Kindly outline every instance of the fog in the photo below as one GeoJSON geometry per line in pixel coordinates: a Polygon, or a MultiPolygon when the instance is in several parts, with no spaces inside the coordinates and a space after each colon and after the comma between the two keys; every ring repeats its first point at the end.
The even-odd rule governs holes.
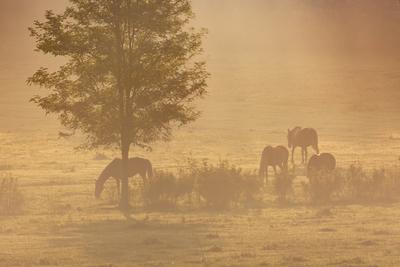
{"type": "MultiPolygon", "coordinates": [[[[81,135],[71,136],[54,115],[48,115],[28,100],[35,95],[45,95],[50,91],[25,84],[27,79],[40,67],[54,69],[62,63],[61,59],[37,53],[28,29],[36,19],[43,21],[45,10],[64,11],[68,0],[0,0],[0,266],[327,266],[399,266],[400,173],[399,160],[400,138],[400,0],[192,0],[195,17],[191,25],[209,30],[203,44],[205,61],[210,75],[206,96],[194,103],[201,116],[190,125],[175,129],[171,141],[151,143],[152,149],[131,146],[129,165],[129,186],[124,186],[131,199],[122,214],[118,208],[120,183],[127,176],[121,175],[121,151],[102,147],[95,150],[75,150],[86,137],[81,135]],[[308,157],[299,147],[294,152],[293,145],[308,146],[308,157]]],[[[104,115],[85,119],[90,126],[104,115]]],[[[104,134],[113,123],[100,128],[104,134]]],[[[115,114],[112,109],[107,109],[106,116],[115,114]]]]}

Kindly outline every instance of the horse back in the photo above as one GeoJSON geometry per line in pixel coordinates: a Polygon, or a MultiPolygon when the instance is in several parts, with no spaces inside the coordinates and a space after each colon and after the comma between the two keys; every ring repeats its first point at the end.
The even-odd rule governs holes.
{"type": "Polygon", "coordinates": [[[315,129],[311,128],[303,128],[305,129],[301,129],[296,135],[296,144],[300,146],[306,146],[318,144],[318,135],[315,129]]]}
{"type": "Polygon", "coordinates": [[[289,153],[286,147],[282,146],[272,147],[273,146],[268,146],[264,148],[263,152],[262,157],[264,161],[267,165],[277,165],[282,163],[286,163],[288,161],[289,153]]]}
{"type": "Polygon", "coordinates": [[[307,166],[307,170],[309,171],[314,170],[319,171],[323,170],[330,171],[334,170],[336,167],[336,160],[334,156],[332,154],[328,153],[322,153],[319,155],[313,155],[310,159],[307,166]]]}
{"type": "Polygon", "coordinates": [[[287,148],[285,146],[281,146],[281,145],[275,148],[276,157],[279,159],[279,163],[287,163],[288,161],[289,156],[289,152],[287,148]]]}

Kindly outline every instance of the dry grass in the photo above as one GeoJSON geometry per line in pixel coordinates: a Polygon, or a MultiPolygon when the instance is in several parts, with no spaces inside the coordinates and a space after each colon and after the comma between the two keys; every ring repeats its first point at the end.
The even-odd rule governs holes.
{"type": "Polygon", "coordinates": [[[0,215],[12,215],[19,214],[22,210],[24,202],[24,198],[23,194],[20,189],[18,183],[18,179],[9,174],[0,175],[0,215]]]}
{"type": "MultiPolygon", "coordinates": [[[[94,180],[108,161],[93,160],[94,154],[74,151],[72,141],[58,139],[42,132],[37,134],[10,134],[0,135],[2,153],[0,161],[9,164],[12,177],[18,177],[18,185],[24,197],[23,212],[13,216],[0,216],[0,266],[85,266],[89,267],[112,266],[314,266],[399,266],[398,240],[400,236],[400,206],[398,202],[340,201],[340,195],[333,194],[328,202],[315,206],[303,198],[309,196],[302,190],[301,181],[305,181],[303,166],[296,166],[296,176],[291,185],[293,192],[286,195],[288,200],[287,205],[276,205],[278,195],[273,182],[260,188],[247,170],[257,168],[260,144],[245,145],[235,157],[228,157],[231,163],[245,168],[240,174],[252,181],[242,184],[243,195],[230,208],[216,211],[202,208],[206,204],[203,199],[199,206],[196,194],[191,199],[184,194],[177,198],[177,210],[160,212],[136,205],[130,220],[116,210],[107,195],[100,202],[94,199],[94,180]],[[65,172],[70,166],[74,166],[75,172],[65,172]],[[261,205],[249,205],[253,200],[261,202],[261,205]]],[[[187,156],[183,151],[195,147],[184,134],[181,138],[183,144],[171,143],[171,154],[183,157],[176,165],[175,158],[166,158],[164,150],[140,155],[151,159],[158,171],[172,165],[187,166],[182,163],[187,156]]],[[[198,160],[209,155],[209,162],[218,162],[218,156],[212,157],[212,142],[202,139],[204,143],[196,156],[198,165],[203,164],[198,160]]],[[[346,163],[351,161],[352,147],[338,155],[338,163],[347,169],[346,163]]],[[[321,149],[339,151],[343,144],[328,141],[321,149]]],[[[373,168],[363,161],[366,177],[374,177],[373,168]]],[[[179,188],[192,188],[190,180],[178,180],[179,188]]],[[[395,195],[397,191],[394,186],[383,186],[390,194],[395,195]]],[[[379,157],[373,152],[370,156],[364,154],[367,163],[379,157]]],[[[110,181],[106,186],[106,190],[115,191],[115,181],[110,181]]],[[[133,178],[137,190],[141,191],[141,178],[133,178]]],[[[174,170],[172,174],[178,178],[186,176],[174,170]]],[[[219,167],[217,163],[209,174],[216,173],[219,167]]],[[[192,190],[197,191],[199,185],[195,183],[192,190]]],[[[342,194],[350,195],[351,191],[346,189],[342,194]]],[[[388,172],[386,167],[385,177],[391,177],[388,172]]],[[[141,194],[135,195],[142,200],[141,194]]],[[[233,147],[228,141],[227,147],[233,147]]],[[[241,140],[234,140],[237,145],[241,140]]],[[[374,199],[380,198],[378,193],[374,199]]],[[[188,168],[182,171],[188,173],[188,168]]]]}

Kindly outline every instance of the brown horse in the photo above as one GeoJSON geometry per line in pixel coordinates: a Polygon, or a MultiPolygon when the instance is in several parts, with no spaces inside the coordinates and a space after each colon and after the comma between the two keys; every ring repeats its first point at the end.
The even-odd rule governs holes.
{"type": "MultiPolygon", "coordinates": [[[[123,176],[122,171],[122,160],[118,158],[109,163],[106,167],[101,173],[96,181],[95,186],[95,197],[99,198],[104,188],[104,185],[107,180],[112,177],[116,180],[118,194],[120,194],[120,186],[121,180],[123,176]]],[[[139,173],[146,185],[147,179],[153,176],[152,164],[149,160],[137,157],[129,158],[128,171],[128,177],[132,177],[139,173]]]]}
{"type": "Polygon", "coordinates": [[[261,156],[259,172],[259,176],[266,179],[267,182],[268,180],[268,166],[272,166],[276,176],[276,166],[280,166],[281,172],[283,171],[287,172],[288,168],[288,161],[289,153],[287,148],[283,146],[271,147],[273,146],[268,146],[264,148],[264,149],[261,156]]]}
{"type": "Polygon", "coordinates": [[[288,129],[287,140],[288,138],[288,147],[293,149],[292,150],[292,156],[291,160],[294,165],[294,152],[296,147],[301,147],[302,151],[302,163],[306,163],[307,161],[307,148],[308,146],[312,146],[318,155],[319,154],[318,141],[318,135],[315,129],[311,128],[306,128],[296,127],[292,130],[288,129]]]}
{"type": "Polygon", "coordinates": [[[335,158],[332,154],[328,153],[322,153],[319,155],[313,155],[310,159],[308,163],[307,170],[307,175],[310,179],[311,178],[315,172],[322,172],[320,171],[328,172],[333,171],[336,167],[336,160],[335,158]]]}

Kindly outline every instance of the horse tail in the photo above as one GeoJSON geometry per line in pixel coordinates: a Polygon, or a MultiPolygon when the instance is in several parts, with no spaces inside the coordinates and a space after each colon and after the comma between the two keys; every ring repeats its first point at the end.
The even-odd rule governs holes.
{"type": "Polygon", "coordinates": [[[153,176],[153,168],[151,163],[148,159],[147,161],[148,165],[147,168],[147,172],[148,178],[152,178],[153,176]]]}
{"type": "Polygon", "coordinates": [[[316,131],[315,132],[315,139],[313,147],[318,155],[319,154],[320,154],[319,150],[318,141],[318,135],[316,131]]]}

